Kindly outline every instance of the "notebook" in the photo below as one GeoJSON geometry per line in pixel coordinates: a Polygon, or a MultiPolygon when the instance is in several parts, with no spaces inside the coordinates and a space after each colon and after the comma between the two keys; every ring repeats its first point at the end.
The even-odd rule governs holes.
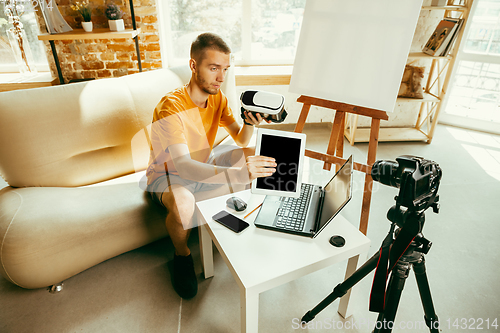
{"type": "Polygon", "coordinates": [[[257,216],[255,222],[256,227],[262,228],[314,238],[325,228],[350,200],[352,196],[352,163],[352,154],[344,164],[327,183],[323,186],[305,183],[301,184],[301,193],[299,198],[273,196],[267,195],[257,216]]]}

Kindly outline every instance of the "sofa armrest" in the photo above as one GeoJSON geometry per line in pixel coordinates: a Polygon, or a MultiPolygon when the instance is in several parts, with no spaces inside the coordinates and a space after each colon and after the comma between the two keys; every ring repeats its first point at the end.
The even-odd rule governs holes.
{"type": "Polygon", "coordinates": [[[165,225],[166,210],[153,203],[148,194],[141,189],[136,182],[77,188],[44,187],[14,188],[10,187],[0,190],[0,272],[8,281],[28,289],[41,288],[58,283],[103,261],[145,245],[166,236],[167,232],[165,225]]]}

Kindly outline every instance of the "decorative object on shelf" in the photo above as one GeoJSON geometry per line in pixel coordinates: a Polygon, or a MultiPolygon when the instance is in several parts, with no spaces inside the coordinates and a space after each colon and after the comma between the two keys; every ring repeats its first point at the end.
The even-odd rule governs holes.
{"type": "Polygon", "coordinates": [[[113,4],[109,4],[106,9],[105,13],[108,20],[109,27],[111,31],[121,31],[125,30],[124,21],[122,18],[123,14],[123,13],[117,5],[113,4]]]}
{"type": "Polygon", "coordinates": [[[403,97],[410,98],[423,99],[423,90],[422,86],[421,81],[424,76],[424,67],[419,67],[408,65],[406,65],[403,75],[402,81],[398,93],[398,97],[403,97]]]}
{"type": "Polygon", "coordinates": [[[4,11],[6,16],[8,17],[8,22],[14,26],[7,30],[7,33],[10,45],[21,74],[28,76],[32,76],[37,74],[37,70],[34,64],[34,61],[28,41],[27,36],[23,28],[23,24],[21,23],[20,18],[24,13],[24,6],[18,3],[18,0],[7,0],[4,11]]]}
{"type": "Polygon", "coordinates": [[[51,34],[68,32],[73,30],[64,19],[61,14],[57,6],[53,0],[39,0],[40,7],[46,26],[47,31],[51,34]]]}
{"type": "Polygon", "coordinates": [[[432,0],[431,6],[436,6],[440,7],[448,5],[447,4],[447,0],[432,0]]]}
{"type": "Polygon", "coordinates": [[[93,29],[93,24],[90,20],[90,22],[83,22],[81,23],[83,28],[85,32],[91,32],[93,29]]]}
{"type": "Polygon", "coordinates": [[[424,47],[423,52],[432,56],[445,56],[449,52],[450,48],[457,36],[459,30],[464,20],[462,19],[445,18],[440,22],[424,47]]]}
{"type": "Polygon", "coordinates": [[[71,6],[72,9],[77,12],[81,15],[83,19],[82,26],[85,31],[88,32],[92,31],[91,12],[92,11],[89,3],[88,0],[81,2],[76,2],[76,4],[71,6]]]}

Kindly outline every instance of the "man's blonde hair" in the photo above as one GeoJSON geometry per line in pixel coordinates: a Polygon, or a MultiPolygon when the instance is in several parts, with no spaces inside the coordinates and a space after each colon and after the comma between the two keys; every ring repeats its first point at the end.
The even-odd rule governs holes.
{"type": "Polygon", "coordinates": [[[197,62],[201,63],[205,55],[205,50],[210,49],[225,53],[226,54],[230,54],[231,50],[229,47],[221,37],[213,33],[204,33],[199,35],[196,39],[191,45],[190,56],[197,62]]]}

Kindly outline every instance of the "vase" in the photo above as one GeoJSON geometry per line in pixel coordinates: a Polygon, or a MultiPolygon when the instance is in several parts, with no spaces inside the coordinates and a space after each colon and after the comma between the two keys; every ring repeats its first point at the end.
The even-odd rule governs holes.
{"type": "Polygon", "coordinates": [[[34,64],[34,60],[32,54],[31,49],[29,45],[27,36],[24,29],[11,28],[7,30],[7,33],[10,44],[16,63],[19,68],[21,74],[25,76],[33,76],[37,74],[37,70],[34,64]]]}
{"type": "Polygon", "coordinates": [[[82,22],[82,26],[85,32],[91,32],[93,28],[93,24],[90,20],[90,22],[82,22]]]}
{"type": "Polygon", "coordinates": [[[125,30],[124,24],[124,20],[123,19],[119,19],[117,20],[108,20],[109,27],[111,31],[121,31],[125,30]]]}

